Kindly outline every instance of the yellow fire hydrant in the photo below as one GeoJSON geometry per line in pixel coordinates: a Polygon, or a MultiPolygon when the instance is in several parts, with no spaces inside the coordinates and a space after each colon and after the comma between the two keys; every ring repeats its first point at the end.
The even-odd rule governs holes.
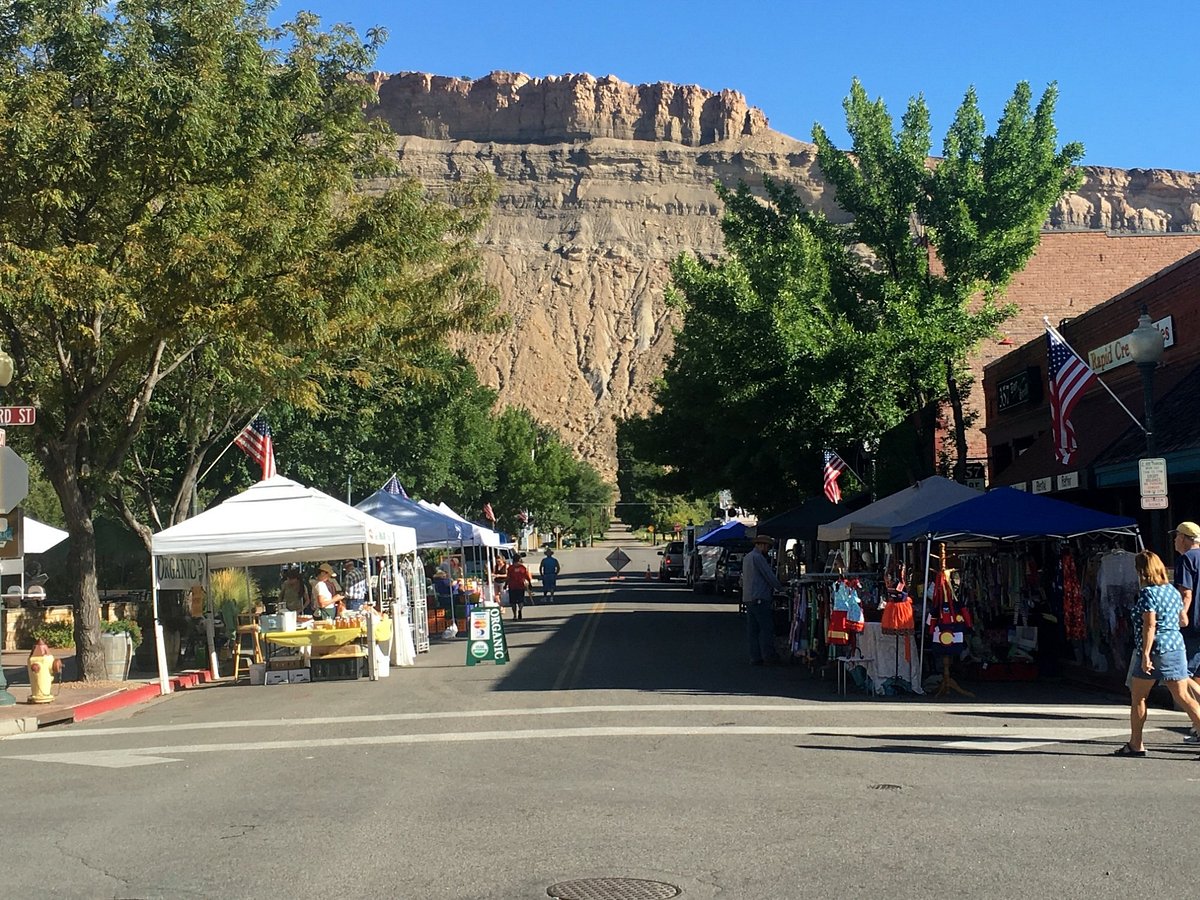
{"type": "Polygon", "coordinates": [[[48,703],[54,700],[51,690],[53,676],[61,672],[62,662],[53,655],[45,641],[39,639],[32,650],[28,659],[27,668],[31,689],[28,703],[48,703]]]}

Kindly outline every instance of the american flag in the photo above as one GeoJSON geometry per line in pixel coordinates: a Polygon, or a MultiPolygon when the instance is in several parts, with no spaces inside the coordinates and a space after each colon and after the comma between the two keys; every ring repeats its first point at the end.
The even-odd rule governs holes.
{"type": "Polygon", "coordinates": [[[523,510],[517,514],[519,521],[523,524],[528,524],[530,517],[528,510],[523,510]]]}
{"type": "Polygon", "coordinates": [[[482,512],[485,518],[490,522],[494,524],[496,520],[494,512],[490,502],[486,502],[482,508],[482,512]]]}
{"type": "Polygon", "coordinates": [[[1095,373],[1054,330],[1047,328],[1048,356],[1048,377],[1052,423],[1056,457],[1061,464],[1068,466],[1077,447],[1074,429],[1070,419],[1075,406],[1083,392],[1097,380],[1095,373]]]}
{"type": "Polygon", "coordinates": [[[846,469],[846,465],[839,455],[832,451],[826,450],[824,454],[823,479],[824,483],[824,493],[831,503],[838,504],[842,498],[838,481],[842,472],[846,469]]]}
{"type": "Polygon", "coordinates": [[[382,490],[387,493],[409,499],[407,494],[398,480],[394,472],[387,482],[382,486],[382,490]]]}
{"type": "Polygon", "coordinates": [[[268,479],[276,474],[276,468],[270,427],[263,416],[257,414],[235,439],[234,443],[262,467],[262,480],[268,479]]]}

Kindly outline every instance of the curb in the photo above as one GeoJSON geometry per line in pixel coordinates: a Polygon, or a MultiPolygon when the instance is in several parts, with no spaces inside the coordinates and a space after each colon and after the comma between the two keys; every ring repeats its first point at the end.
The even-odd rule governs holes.
{"type": "MultiPolygon", "coordinates": [[[[71,707],[41,716],[29,716],[0,722],[0,737],[29,733],[49,726],[83,721],[98,715],[155,699],[161,695],[159,683],[155,682],[136,688],[115,691],[71,707]]],[[[207,670],[183,672],[169,678],[171,694],[215,681],[207,670]]]]}

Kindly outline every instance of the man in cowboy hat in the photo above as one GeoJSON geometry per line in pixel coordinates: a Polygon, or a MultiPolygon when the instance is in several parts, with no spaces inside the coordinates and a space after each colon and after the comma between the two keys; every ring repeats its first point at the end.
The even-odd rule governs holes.
{"type": "Polygon", "coordinates": [[[539,570],[542,586],[542,599],[551,603],[555,601],[556,580],[561,568],[552,548],[547,547],[544,551],[544,556],[539,565],[539,570]]]}
{"type": "MultiPolygon", "coordinates": [[[[1200,526],[1191,521],[1184,521],[1169,533],[1173,536],[1176,555],[1173,583],[1180,593],[1183,603],[1183,618],[1181,630],[1184,636],[1189,661],[1200,649],[1200,610],[1195,602],[1197,592],[1200,587],[1200,526]]],[[[1200,742],[1198,737],[1195,742],[1200,742]]]]}
{"type": "Polygon", "coordinates": [[[747,634],[751,665],[775,665],[779,662],[774,643],[773,606],[773,592],[783,587],[778,579],[766,554],[775,541],[769,535],[757,534],[753,540],[753,549],[742,558],[742,597],[746,612],[747,634]]]}

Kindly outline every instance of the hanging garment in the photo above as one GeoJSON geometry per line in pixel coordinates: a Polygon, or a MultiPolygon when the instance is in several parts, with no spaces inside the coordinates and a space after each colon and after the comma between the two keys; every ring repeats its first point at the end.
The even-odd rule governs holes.
{"type": "Polygon", "coordinates": [[[1062,608],[1066,639],[1074,641],[1082,641],[1086,635],[1082,592],[1074,559],[1069,549],[1064,549],[1061,559],[1062,598],[1062,608]]]}
{"type": "Polygon", "coordinates": [[[857,582],[843,580],[837,584],[834,593],[834,610],[844,612],[846,629],[852,632],[861,633],[865,628],[865,618],[857,589],[857,582]]]}
{"type": "Polygon", "coordinates": [[[915,626],[912,599],[905,591],[888,591],[888,602],[884,610],[881,627],[884,634],[914,634],[915,626]]]}
{"type": "Polygon", "coordinates": [[[966,607],[958,604],[947,574],[943,571],[936,576],[933,593],[934,610],[929,613],[927,624],[931,637],[930,653],[957,655],[965,648],[965,637],[972,629],[973,625],[970,612],[966,607]]]}

